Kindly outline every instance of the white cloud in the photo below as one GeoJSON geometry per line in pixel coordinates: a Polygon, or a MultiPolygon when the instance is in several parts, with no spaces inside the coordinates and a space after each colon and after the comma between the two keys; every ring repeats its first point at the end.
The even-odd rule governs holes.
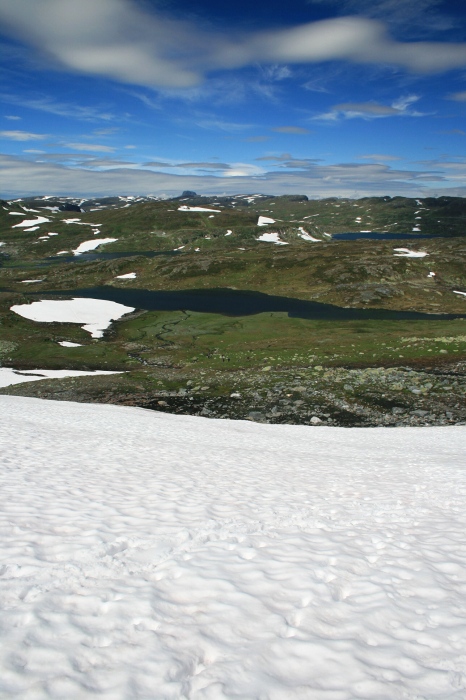
{"type": "Polygon", "coordinates": [[[234,69],[258,63],[276,65],[340,60],[366,64],[390,64],[416,72],[435,73],[466,66],[466,43],[416,42],[397,42],[389,36],[383,22],[358,16],[324,20],[290,28],[239,34],[202,30],[191,21],[174,19],[160,13],[150,12],[132,0],[31,0],[0,0],[0,19],[5,30],[36,47],[63,68],[84,74],[107,77],[120,82],[152,87],[186,88],[198,84],[206,73],[222,69],[234,69]]]}
{"type": "Polygon", "coordinates": [[[11,140],[16,141],[26,141],[41,140],[47,138],[47,136],[42,134],[38,134],[22,131],[10,131],[0,131],[0,137],[11,140]]]}
{"type": "Polygon", "coordinates": [[[4,115],[4,118],[12,121],[16,121],[21,120],[21,117],[14,115],[4,115]]]}

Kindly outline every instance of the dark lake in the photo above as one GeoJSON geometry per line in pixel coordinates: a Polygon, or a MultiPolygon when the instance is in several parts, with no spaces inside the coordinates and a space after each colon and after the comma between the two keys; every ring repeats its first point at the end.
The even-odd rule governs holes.
{"type": "Polygon", "coordinates": [[[333,320],[337,321],[362,320],[449,320],[466,317],[459,314],[431,314],[403,311],[394,311],[379,309],[364,309],[344,308],[333,305],[278,296],[269,295],[257,292],[223,289],[171,291],[154,291],[134,289],[124,289],[108,286],[91,288],[37,293],[33,296],[48,297],[54,295],[104,299],[119,303],[139,309],[158,311],[172,311],[181,310],[210,313],[232,316],[245,316],[268,312],[285,312],[291,317],[315,320],[333,320]]]}
{"type": "Polygon", "coordinates": [[[332,234],[332,240],[356,240],[363,239],[384,241],[385,240],[424,240],[444,237],[440,235],[430,235],[397,233],[385,233],[369,232],[365,233],[357,232],[350,232],[346,233],[332,234]]]}

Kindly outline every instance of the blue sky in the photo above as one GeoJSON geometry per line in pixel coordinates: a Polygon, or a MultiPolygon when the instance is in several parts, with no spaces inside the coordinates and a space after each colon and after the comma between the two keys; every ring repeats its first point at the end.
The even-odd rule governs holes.
{"type": "Polygon", "coordinates": [[[203,194],[266,193],[275,194],[302,193],[311,197],[385,195],[466,195],[466,10],[460,2],[429,0],[287,0],[221,2],[176,0],[0,0],[1,107],[0,112],[0,197],[36,194],[83,195],[130,194],[176,195],[187,188],[203,194]]]}

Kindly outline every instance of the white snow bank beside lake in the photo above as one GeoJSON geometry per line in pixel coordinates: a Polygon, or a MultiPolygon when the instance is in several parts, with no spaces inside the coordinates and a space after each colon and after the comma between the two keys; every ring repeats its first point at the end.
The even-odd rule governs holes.
{"type": "Polygon", "coordinates": [[[103,332],[112,322],[135,309],[112,301],[96,299],[80,298],[74,298],[70,300],[43,300],[27,304],[12,306],[10,310],[27,319],[40,322],[53,322],[86,323],[81,327],[90,333],[95,338],[103,337],[103,332]]]}
{"type": "Polygon", "coordinates": [[[210,212],[221,213],[221,210],[219,210],[208,208],[198,207],[184,205],[180,207],[179,206],[178,211],[189,212],[210,212]]]}
{"type": "Polygon", "coordinates": [[[74,255],[79,255],[83,253],[88,252],[95,249],[101,245],[110,243],[115,242],[119,239],[111,238],[104,238],[102,239],[95,239],[82,242],[77,248],[72,251],[74,255]]]}
{"type": "Polygon", "coordinates": [[[417,258],[421,258],[430,255],[426,252],[420,251],[416,251],[406,248],[394,248],[395,253],[393,254],[398,257],[417,258]]]}
{"type": "Polygon", "coordinates": [[[264,233],[255,240],[266,242],[273,243],[277,245],[288,245],[289,243],[283,241],[279,238],[279,234],[275,232],[272,232],[268,233],[264,233]]]}
{"type": "Polygon", "coordinates": [[[90,405],[1,396],[0,590],[4,606],[0,636],[0,694],[9,698],[74,698],[103,697],[114,700],[153,698],[308,700],[402,699],[464,700],[466,689],[464,670],[466,551],[464,544],[466,517],[465,427],[352,429],[270,425],[179,416],[108,405],[90,405]]]}
{"type": "MultiPolygon", "coordinates": [[[[56,370],[44,369],[22,370],[17,370],[10,368],[0,367],[0,387],[5,387],[21,383],[36,381],[47,379],[88,376],[123,373],[122,372],[106,371],[56,370]]],[[[75,346],[79,346],[76,344],[72,344],[67,347],[75,346]]]]}
{"type": "Polygon", "coordinates": [[[257,224],[257,226],[264,226],[275,223],[275,220],[271,218],[263,216],[259,216],[257,224]]]}

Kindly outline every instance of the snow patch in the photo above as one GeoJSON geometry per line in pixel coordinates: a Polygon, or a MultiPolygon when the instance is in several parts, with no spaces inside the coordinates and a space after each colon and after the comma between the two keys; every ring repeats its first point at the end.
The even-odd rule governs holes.
{"type": "Polygon", "coordinates": [[[134,311],[134,307],[128,307],[112,301],[96,299],[80,298],[74,298],[70,300],[43,300],[27,304],[12,306],[10,310],[27,319],[39,322],[85,323],[82,328],[90,333],[92,337],[99,338],[103,336],[103,331],[110,326],[111,322],[120,318],[126,314],[134,311]]]}
{"type": "Polygon", "coordinates": [[[259,216],[257,224],[257,226],[266,226],[270,224],[272,224],[276,222],[274,219],[268,217],[260,216],[259,216]]]}
{"type": "Polygon", "coordinates": [[[80,218],[73,218],[71,219],[62,219],[62,222],[66,224],[71,224],[88,226],[93,227],[99,227],[103,225],[100,223],[96,223],[82,222],[80,218]]]}
{"type": "Polygon", "coordinates": [[[419,251],[414,251],[410,249],[406,248],[395,248],[394,251],[398,251],[393,254],[398,257],[419,258],[425,257],[429,255],[427,252],[419,251]]]}
{"type": "Polygon", "coordinates": [[[83,253],[88,252],[95,249],[101,245],[110,243],[115,242],[119,239],[111,238],[105,238],[103,239],[97,239],[85,241],[80,244],[77,248],[72,251],[74,255],[79,255],[83,253]]]}
{"type": "Polygon", "coordinates": [[[264,242],[268,242],[273,243],[277,245],[288,245],[289,243],[283,241],[279,238],[279,234],[275,232],[271,232],[269,233],[264,233],[259,236],[256,240],[264,242]]]}
{"type": "Polygon", "coordinates": [[[81,347],[84,345],[68,341],[59,341],[58,344],[64,347],[72,348],[75,347],[81,347]]]}
{"type": "Polygon", "coordinates": [[[137,276],[138,275],[134,272],[130,272],[122,275],[116,276],[115,279],[135,279],[137,276]]]}
{"type": "Polygon", "coordinates": [[[178,208],[178,211],[189,212],[193,211],[198,212],[208,212],[221,213],[221,210],[211,209],[212,208],[194,207],[196,206],[190,207],[191,206],[182,205],[182,206],[178,208]]]}
{"type": "MultiPolygon", "coordinates": [[[[63,370],[38,369],[28,370],[17,370],[9,368],[0,367],[0,388],[11,386],[17,384],[48,379],[101,375],[105,375],[118,374],[123,372],[109,371],[99,371],[63,370]]],[[[77,346],[77,344],[72,344],[72,346],[77,346]]]]}
{"type": "Polygon", "coordinates": [[[307,232],[305,231],[303,227],[299,227],[299,229],[297,229],[301,232],[299,235],[302,239],[307,241],[314,242],[323,242],[319,239],[317,239],[313,237],[307,232]]]}
{"type": "Polygon", "coordinates": [[[49,223],[50,221],[51,220],[47,218],[38,216],[36,219],[31,219],[25,220],[22,222],[13,226],[12,228],[25,227],[31,227],[42,224],[43,223],[49,223]]]}

